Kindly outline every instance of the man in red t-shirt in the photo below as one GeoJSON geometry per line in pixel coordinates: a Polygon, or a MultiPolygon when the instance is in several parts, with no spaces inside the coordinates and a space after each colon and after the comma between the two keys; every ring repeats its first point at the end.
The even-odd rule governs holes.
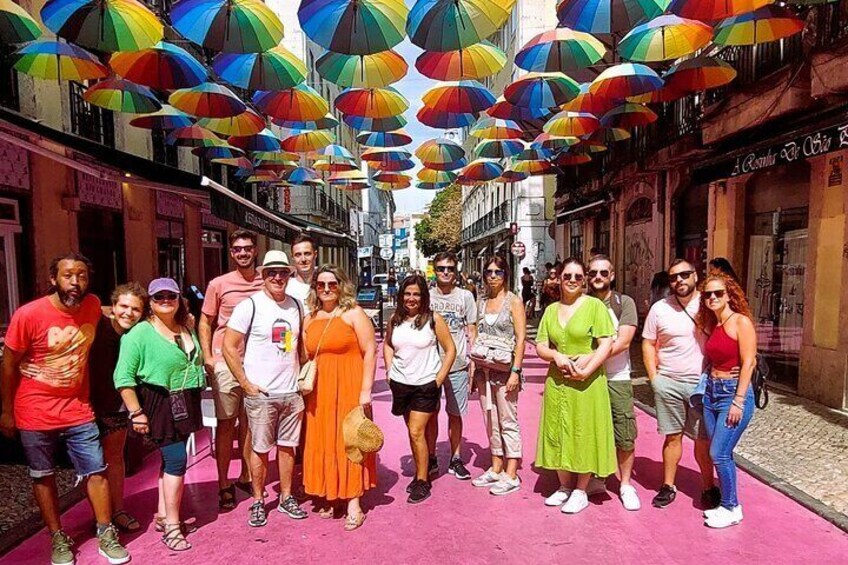
{"type": "Polygon", "coordinates": [[[117,532],[111,522],[111,502],[99,432],[89,400],[88,357],[100,316],[100,300],[88,294],[90,261],[82,255],[70,253],[53,260],[50,267],[51,294],[24,305],[14,313],[5,337],[1,385],[2,409],[0,416],[0,431],[9,438],[19,431],[33,484],[33,491],[44,521],[52,538],[52,565],[74,564],[72,541],[61,529],[55,473],[57,451],[63,443],[78,475],[86,480],[87,494],[96,518],[100,552],[114,565],[130,561],[129,553],[118,541],[117,532]]]}

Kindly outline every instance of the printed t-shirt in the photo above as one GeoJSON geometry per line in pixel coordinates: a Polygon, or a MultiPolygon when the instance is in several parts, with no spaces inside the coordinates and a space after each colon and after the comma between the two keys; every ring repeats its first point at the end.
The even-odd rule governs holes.
{"type": "MultiPolygon", "coordinates": [[[[627,295],[610,293],[604,301],[604,303],[609,312],[617,333],[620,326],[624,325],[638,327],[638,316],[636,306],[634,300],[627,295]],[[621,304],[621,319],[619,320],[610,302],[616,297],[620,298],[621,304]]],[[[631,363],[629,350],[625,350],[607,359],[604,364],[607,375],[608,381],[628,381],[631,377],[631,363]]]]}
{"type": "Polygon", "coordinates": [[[642,334],[643,339],[655,340],[658,359],[658,372],[666,377],[683,382],[698,382],[703,366],[703,347],[706,335],[695,324],[694,319],[699,311],[700,295],[696,292],[684,311],[673,294],[657,302],[652,306],[646,319],[642,334]]]}
{"type": "Polygon", "coordinates": [[[253,281],[248,281],[236,270],[213,279],[209,284],[202,307],[202,313],[214,321],[216,325],[212,340],[212,346],[213,362],[223,362],[222,349],[224,333],[233,310],[239,303],[258,290],[262,289],[263,283],[261,276],[257,273],[253,281]]]}
{"type": "Polygon", "coordinates": [[[465,369],[468,364],[468,346],[467,325],[477,323],[477,307],[472,294],[465,289],[455,288],[448,294],[442,294],[438,287],[431,293],[431,309],[435,312],[441,314],[447,324],[456,347],[456,357],[450,372],[455,372],[465,369]]]}

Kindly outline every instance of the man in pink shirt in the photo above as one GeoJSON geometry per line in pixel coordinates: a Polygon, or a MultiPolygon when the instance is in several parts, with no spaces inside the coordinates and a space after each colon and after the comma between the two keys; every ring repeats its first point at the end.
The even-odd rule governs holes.
{"type": "Polygon", "coordinates": [[[248,461],[250,446],[247,423],[243,402],[243,391],[236,379],[229,370],[223,358],[222,345],[228,321],[235,307],[242,301],[262,288],[263,282],[256,269],[257,247],[257,234],[247,230],[237,230],[229,236],[230,255],[236,265],[235,270],[214,279],[209,283],[202,308],[198,327],[199,339],[203,352],[205,368],[213,390],[217,422],[216,451],[220,510],[231,510],[236,507],[235,486],[250,494],[251,484],[248,461]],[[234,484],[228,477],[236,420],[239,424],[239,453],[241,461],[240,479],[234,484]]]}

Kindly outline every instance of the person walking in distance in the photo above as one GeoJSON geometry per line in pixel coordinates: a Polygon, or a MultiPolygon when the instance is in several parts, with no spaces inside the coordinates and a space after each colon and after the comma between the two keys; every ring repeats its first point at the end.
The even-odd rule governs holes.
{"type": "Polygon", "coordinates": [[[100,553],[113,565],[130,561],[130,555],[119,542],[117,531],[111,523],[112,510],[106,468],[97,425],[89,400],[88,363],[90,350],[101,313],[99,299],[88,293],[91,262],[78,253],[69,253],[52,260],[49,271],[51,288],[48,295],[21,306],[13,315],[5,337],[0,395],[2,402],[0,417],[0,432],[11,439],[18,430],[33,483],[33,494],[51,538],[51,564],[56,565],[74,564],[73,540],[62,530],[55,473],[58,451],[63,444],[77,473],[84,480],[86,493],[94,513],[100,553]]]}
{"type": "Polygon", "coordinates": [[[318,249],[316,244],[312,238],[306,235],[300,235],[295,238],[291,246],[292,259],[295,271],[288,283],[286,294],[298,300],[307,313],[309,312],[308,300],[316,268],[318,249]]]}
{"type": "MultiPolygon", "coordinates": [[[[456,286],[457,270],[457,257],[451,252],[442,252],[434,257],[437,285],[431,295],[431,309],[436,313],[440,314],[447,324],[456,347],[456,357],[444,386],[451,455],[448,472],[461,480],[469,480],[471,475],[464,465],[461,455],[461,447],[463,428],[463,418],[467,412],[470,383],[469,375],[473,375],[473,363],[468,362],[468,342],[476,338],[477,309],[472,293],[456,286]]],[[[438,462],[436,456],[436,443],[438,435],[438,404],[437,411],[429,421],[427,435],[430,454],[428,469],[430,474],[438,474],[438,462]]]]}
{"type": "Polygon", "coordinates": [[[525,305],[526,319],[532,319],[535,315],[535,280],[528,267],[524,267],[521,279],[521,285],[522,301],[525,305]]]}
{"type": "Polygon", "coordinates": [[[268,522],[264,503],[269,454],[276,445],[280,495],[277,510],[294,519],[305,519],[307,515],[292,494],[292,480],[294,464],[294,450],[299,445],[304,408],[304,401],[298,389],[297,380],[305,354],[302,337],[303,311],[299,302],[285,293],[293,271],[285,252],[273,250],[266,253],[260,271],[264,284],[263,289],[250,296],[236,307],[229,319],[223,345],[224,357],[229,368],[245,392],[245,409],[251,434],[252,451],[250,460],[251,468],[253,503],[249,510],[249,526],[262,527],[268,522]],[[244,350],[243,360],[239,353],[244,350]]]}
{"type": "Polygon", "coordinates": [[[663,484],[651,503],[660,509],[674,502],[677,491],[675,480],[678,465],[682,456],[682,438],[684,430],[695,437],[695,457],[701,472],[703,488],[701,503],[707,508],[713,508],[719,504],[720,494],[714,483],[713,466],[709,454],[709,442],[701,422],[701,412],[691,406],[689,400],[698,383],[704,364],[703,346],[707,336],[695,321],[699,310],[700,294],[696,289],[698,275],[693,265],[684,259],[675,259],[668,270],[671,294],[651,307],[643,328],[642,352],[646,371],[654,393],[659,433],[665,436],[662,453],[663,463],[663,484]]]}
{"type": "Polygon", "coordinates": [[[609,356],[604,364],[607,378],[620,482],[619,495],[623,505],[628,510],[639,510],[641,505],[635,487],[630,483],[635,457],[635,441],[637,437],[637,427],[633,399],[633,389],[631,378],[630,346],[638,325],[638,316],[635,302],[631,297],[612,290],[611,285],[616,280],[610,259],[605,255],[597,255],[590,259],[588,274],[588,290],[590,295],[604,302],[611,316],[616,333],[609,356]]]}

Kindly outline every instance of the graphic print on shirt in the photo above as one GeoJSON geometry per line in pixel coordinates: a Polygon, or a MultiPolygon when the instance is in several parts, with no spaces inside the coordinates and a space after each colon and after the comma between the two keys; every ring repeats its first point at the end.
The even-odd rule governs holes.
{"type": "Polygon", "coordinates": [[[444,319],[449,329],[451,334],[459,333],[467,325],[464,313],[461,313],[462,305],[445,301],[439,301],[438,303],[434,302],[432,306],[433,311],[439,313],[444,319]]]}
{"type": "Polygon", "coordinates": [[[90,348],[95,335],[95,326],[91,324],[85,324],[80,327],[70,325],[63,327],[52,326],[48,329],[47,336],[49,352],[37,361],[23,361],[20,365],[20,373],[23,377],[32,379],[50,386],[60,388],[71,388],[79,386],[83,376],[90,348]]]}
{"type": "Polygon", "coordinates": [[[272,342],[278,349],[280,353],[291,353],[293,350],[293,335],[292,326],[284,319],[279,318],[274,321],[271,330],[271,338],[272,342]]]}

